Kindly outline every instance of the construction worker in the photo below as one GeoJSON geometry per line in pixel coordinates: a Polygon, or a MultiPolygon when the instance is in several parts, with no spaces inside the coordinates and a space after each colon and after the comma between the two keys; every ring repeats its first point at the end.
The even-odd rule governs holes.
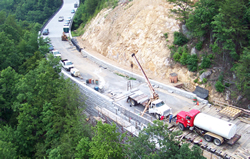
{"type": "Polygon", "coordinates": [[[163,120],[164,118],[164,116],[161,116],[160,120],[163,120]]]}
{"type": "Polygon", "coordinates": [[[170,124],[173,117],[172,113],[170,113],[169,118],[169,122],[170,124]]]}

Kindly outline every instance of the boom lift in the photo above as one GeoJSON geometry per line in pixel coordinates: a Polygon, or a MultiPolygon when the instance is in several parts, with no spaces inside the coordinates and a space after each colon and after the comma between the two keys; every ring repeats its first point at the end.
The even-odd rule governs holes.
{"type": "MultiPolygon", "coordinates": [[[[145,112],[149,109],[149,113],[154,113],[159,120],[160,116],[168,116],[171,112],[172,114],[171,108],[166,105],[163,101],[159,99],[159,95],[156,93],[149,80],[140,64],[136,57],[134,53],[132,55],[136,61],[138,65],[144,76],[146,82],[150,90],[151,96],[149,100],[146,104],[141,104],[146,106],[145,107],[145,108],[141,115],[142,116],[143,116],[145,112]]],[[[135,97],[134,99],[130,97],[128,99],[132,102],[130,103],[135,103],[135,97]]]]}

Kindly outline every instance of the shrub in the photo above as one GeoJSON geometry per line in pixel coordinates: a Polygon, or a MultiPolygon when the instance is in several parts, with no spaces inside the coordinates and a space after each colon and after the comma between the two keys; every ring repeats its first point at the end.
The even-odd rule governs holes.
{"type": "Polygon", "coordinates": [[[167,40],[168,36],[168,33],[164,33],[164,36],[167,40]]]}
{"type": "Polygon", "coordinates": [[[174,32],[174,42],[172,42],[176,45],[182,46],[183,45],[187,43],[188,41],[188,40],[182,33],[178,32],[174,32]]]}
{"type": "Polygon", "coordinates": [[[225,86],[228,87],[230,86],[230,83],[225,83],[225,86]]]}
{"type": "Polygon", "coordinates": [[[197,43],[195,47],[196,49],[200,51],[202,49],[203,43],[202,41],[201,41],[197,43]]]}
{"type": "Polygon", "coordinates": [[[203,69],[208,68],[211,66],[211,62],[210,57],[209,59],[206,55],[204,58],[203,56],[203,59],[201,63],[201,66],[203,69]]]}
{"type": "Polygon", "coordinates": [[[198,82],[198,78],[194,80],[194,83],[197,83],[198,82]]]}
{"type": "Polygon", "coordinates": [[[180,45],[180,47],[178,47],[177,52],[181,55],[183,53],[183,49],[180,45]]]}
{"type": "Polygon", "coordinates": [[[198,60],[197,55],[188,55],[187,58],[187,63],[189,71],[195,72],[197,70],[197,66],[198,60]]]}
{"type": "Polygon", "coordinates": [[[213,59],[214,59],[214,55],[213,54],[209,54],[208,57],[208,58],[213,59]]]}
{"type": "Polygon", "coordinates": [[[220,53],[222,52],[220,47],[218,46],[216,42],[213,43],[215,44],[210,44],[210,48],[211,48],[213,53],[221,54],[220,53]]]}
{"type": "Polygon", "coordinates": [[[202,82],[205,83],[208,81],[207,78],[203,78],[202,82]]]}
{"type": "Polygon", "coordinates": [[[222,83],[221,81],[217,81],[215,85],[216,91],[219,92],[223,92],[225,88],[225,87],[222,83]]]}
{"type": "Polygon", "coordinates": [[[173,57],[174,53],[177,52],[177,47],[174,45],[169,46],[168,44],[168,48],[170,49],[171,53],[171,57],[173,57]]]}
{"type": "Polygon", "coordinates": [[[221,74],[218,79],[222,84],[224,78],[223,75],[224,74],[221,74]]]}
{"type": "Polygon", "coordinates": [[[205,73],[205,70],[201,70],[199,73],[201,75],[204,71],[205,73]]]}
{"type": "Polygon", "coordinates": [[[180,59],[180,63],[183,65],[187,65],[187,61],[188,53],[183,52],[183,53],[180,59]]]}
{"type": "Polygon", "coordinates": [[[177,62],[179,62],[181,57],[179,53],[177,51],[173,56],[174,60],[177,62]]]}

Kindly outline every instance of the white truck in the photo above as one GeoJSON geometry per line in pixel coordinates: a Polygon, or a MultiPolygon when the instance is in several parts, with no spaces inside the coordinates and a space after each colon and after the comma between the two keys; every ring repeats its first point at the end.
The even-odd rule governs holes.
{"type": "Polygon", "coordinates": [[[71,68],[74,68],[74,66],[72,62],[67,59],[64,59],[59,62],[61,63],[63,68],[68,71],[70,71],[71,68]]]}
{"type": "Polygon", "coordinates": [[[53,50],[52,53],[54,57],[60,57],[61,59],[61,53],[57,50],[53,50]]]}
{"type": "Polygon", "coordinates": [[[127,102],[128,102],[132,105],[131,106],[141,105],[145,107],[148,105],[148,112],[152,114],[157,118],[155,119],[160,119],[161,116],[164,116],[165,118],[172,113],[172,109],[163,102],[162,100],[158,99],[151,102],[149,97],[142,92],[140,91],[136,91],[128,95],[127,102]]]}

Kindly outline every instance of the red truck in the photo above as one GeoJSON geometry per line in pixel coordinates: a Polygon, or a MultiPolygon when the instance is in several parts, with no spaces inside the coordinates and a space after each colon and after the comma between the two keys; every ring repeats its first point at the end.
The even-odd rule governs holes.
{"type": "Polygon", "coordinates": [[[195,131],[199,134],[203,136],[205,140],[209,142],[213,141],[215,145],[220,146],[225,140],[230,145],[234,144],[240,139],[241,135],[236,134],[237,128],[235,124],[222,120],[200,112],[201,111],[193,109],[188,112],[184,111],[179,112],[175,117],[176,123],[177,124],[178,124],[179,129],[183,131],[187,128],[188,128],[193,131],[195,131]]]}

